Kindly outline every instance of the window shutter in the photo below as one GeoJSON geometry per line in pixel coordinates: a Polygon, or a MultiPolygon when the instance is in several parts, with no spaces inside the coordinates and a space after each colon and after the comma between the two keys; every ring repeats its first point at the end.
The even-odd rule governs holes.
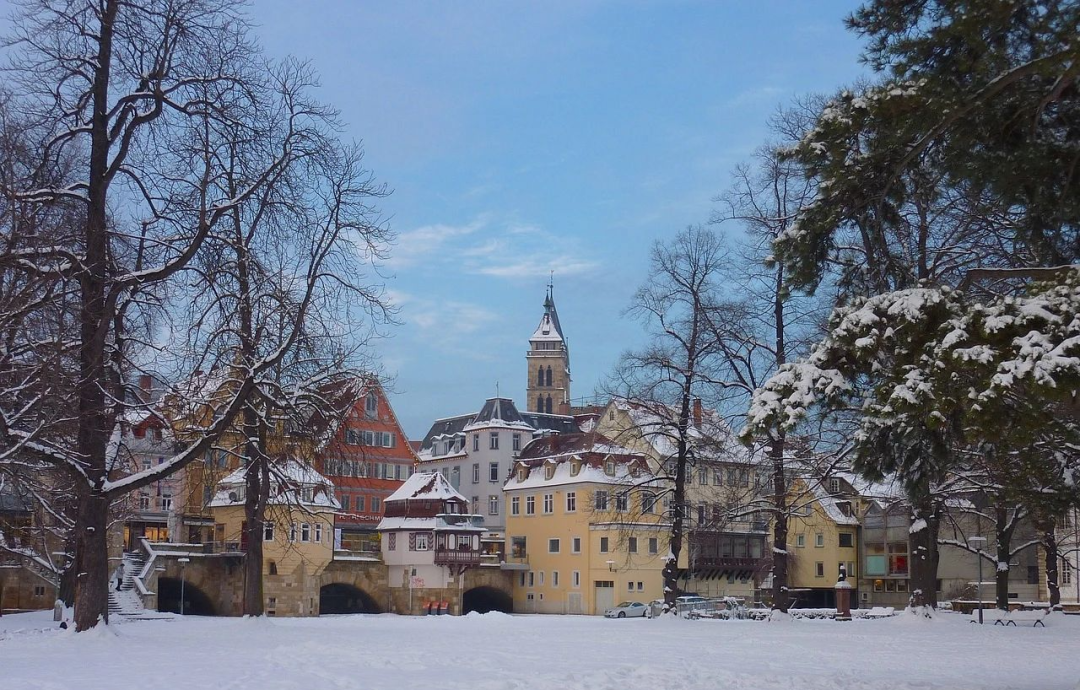
{"type": "Polygon", "coordinates": [[[409,535],[409,551],[416,551],[416,533],[410,532],[409,535]]]}

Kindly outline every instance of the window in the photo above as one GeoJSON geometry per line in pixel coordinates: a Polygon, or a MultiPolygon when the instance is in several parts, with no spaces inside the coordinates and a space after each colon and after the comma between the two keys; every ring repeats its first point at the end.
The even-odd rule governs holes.
{"type": "Polygon", "coordinates": [[[649,553],[654,555],[658,553],[658,539],[654,537],[655,538],[649,538],[648,545],[649,553]]]}
{"type": "Polygon", "coordinates": [[[545,514],[549,514],[553,513],[553,504],[554,506],[553,494],[544,494],[543,499],[543,511],[545,514]]]}
{"type": "Polygon", "coordinates": [[[472,435],[473,443],[473,452],[479,451],[480,441],[480,434],[476,433],[472,435]]]}
{"type": "Polygon", "coordinates": [[[527,496],[526,499],[526,515],[535,515],[535,496],[527,496]]]}
{"type": "Polygon", "coordinates": [[[655,506],[657,499],[655,494],[650,493],[643,493],[641,499],[642,513],[645,514],[653,514],[655,510],[655,506]]]}
{"type": "Polygon", "coordinates": [[[615,476],[615,464],[613,460],[609,460],[605,462],[605,473],[610,476],[615,476]]]}
{"type": "Polygon", "coordinates": [[[511,515],[515,516],[520,515],[520,497],[515,496],[511,498],[511,515]]]}
{"type": "Polygon", "coordinates": [[[815,536],[815,547],[818,548],[824,547],[825,543],[824,534],[819,532],[815,536]]]}
{"type": "Polygon", "coordinates": [[[697,506],[697,520],[699,524],[704,524],[706,521],[706,513],[707,509],[706,505],[702,503],[697,506]]]}
{"type": "MultiPolygon", "coordinates": [[[[545,380],[546,378],[546,386],[551,388],[552,384],[552,371],[551,366],[548,366],[545,373],[546,373],[545,380]]],[[[547,411],[550,413],[550,410],[547,411]]]]}
{"type": "Polygon", "coordinates": [[[452,468],[450,480],[450,484],[456,489],[460,487],[460,466],[452,468]]]}
{"type": "Polygon", "coordinates": [[[350,496],[347,494],[345,494],[340,497],[340,501],[342,508],[342,510],[347,512],[350,511],[350,496]]]}
{"type": "Polygon", "coordinates": [[[542,365],[539,365],[537,372],[537,386],[541,388],[544,384],[544,370],[542,365]]]}
{"type": "Polygon", "coordinates": [[[552,576],[551,581],[552,587],[557,588],[559,587],[559,580],[560,580],[558,571],[552,571],[552,576]]]}
{"type": "Polygon", "coordinates": [[[829,492],[832,494],[836,494],[840,492],[840,480],[836,478],[831,478],[829,481],[829,492]]]}
{"type": "Polygon", "coordinates": [[[369,418],[375,418],[377,415],[378,402],[377,397],[374,392],[370,392],[367,396],[365,402],[365,415],[369,418]]]}
{"type": "Polygon", "coordinates": [[[621,492],[616,494],[615,499],[615,506],[617,511],[622,512],[626,512],[628,509],[628,494],[625,492],[621,492]]]}
{"type": "Polygon", "coordinates": [[[600,553],[607,553],[609,549],[609,537],[600,537],[600,553]]]}
{"type": "Polygon", "coordinates": [[[552,414],[552,399],[550,395],[547,395],[545,403],[545,410],[547,414],[552,414]]]}
{"type": "MultiPolygon", "coordinates": [[[[499,462],[489,462],[489,482],[498,483],[500,478],[499,473],[499,462]]],[[[497,449],[497,439],[495,442],[497,449]]]]}
{"type": "Polygon", "coordinates": [[[480,482],[480,464],[475,462],[472,466],[472,483],[476,484],[480,482]]]}
{"type": "Polygon", "coordinates": [[[388,544],[387,548],[392,551],[396,550],[397,532],[391,532],[388,536],[388,544]]]}
{"type": "Polygon", "coordinates": [[[628,592],[633,592],[634,590],[634,582],[632,581],[628,581],[628,592]]]}
{"type": "Polygon", "coordinates": [[[708,471],[705,469],[699,469],[697,475],[698,473],[698,483],[701,485],[708,485],[708,471]]]}
{"type": "Polygon", "coordinates": [[[637,537],[628,537],[628,553],[637,553],[637,537]]]}
{"type": "Polygon", "coordinates": [[[713,471],[713,485],[719,486],[723,484],[723,475],[722,470],[717,469],[713,471]]]}
{"type": "Polygon", "coordinates": [[[839,535],[839,547],[844,548],[854,548],[854,537],[853,533],[841,532],[839,535]]]}
{"type": "Polygon", "coordinates": [[[355,508],[356,512],[366,512],[366,497],[363,495],[355,495],[355,508]]]}
{"type": "Polygon", "coordinates": [[[796,537],[796,548],[805,548],[805,534],[797,534],[796,537]]]}
{"type": "Polygon", "coordinates": [[[567,492],[565,496],[566,506],[566,512],[571,513],[576,512],[576,492],[567,492]]]}
{"type": "Polygon", "coordinates": [[[41,585],[35,585],[34,588],[34,597],[41,597],[45,595],[45,587],[41,585]]]}
{"type": "Polygon", "coordinates": [[[471,514],[479,514],[479,496],[471,496],[471,514]]]}
{"type": "Polygon", "coordinates": [[[317,543],[321,543],[322,539],[322,523],[315,523],[314,528],[314,541],[317,543]]]}
{"type": "Polygon", "coordinates": [[[560,539],[556,538],[550,538],[549,541],[549,553],[556,554],[560,552],[560,539]]]}
{"type": "Polygon", "coordinates": [[[488,514],[492,516],[497,516],[499,513],[499,495],[489,495],[489,503],[488,514]]]}
{"type": "Polygon", "coordinates": [[[499,432],[490,432],[489,448],[492,450],[499,450],[499,432]]]}
{"type": "Polygon", "coordinates": [[[309,523],[302,523],[300,531],[301,542],[309,542],[311,537],[311,527],[309,523]]]}
{"type": "Polygon", "coordinates": [[[270,542],[274,541],[274,522],[265,522],[264,525],[264,542],[270,542]]]}
{"type": "Polygon", "coordinates": [[[413,533],[415,540],[415,551],[424,551],[429,550],[429,535],[425,532],[421,532],[419,533],[413,533]]]}
{"type": "Polygon", "coordinates": [[[572,553],[581,553],[581,541],[580,537],[572,537],[572,553]]]}
{"type": "Polygon", "coordinates": [[[381,499],[378,497],[371,497],[370,503],[371,507],[370,508],[371,512],[375,513],[379,513],[381,509],[381,499]]]}
{"type": "Polygon", "coordinates": [[[815,577],[824,577],[824,562],[815,562],[815,577]]]}
{"type": "Polygon", "coordinates": [[[535,575],[531,570],[528,574],[528,586],[533,588],[535,580],[535,575]]]}
{"type": "Polygon", "coordinates": [[[576,588],[580,587],[580,571],[572,571],[572,587],[576,588]]]}
{"type": "Polygon", "coordinates": [[[608,504],[608,493],[604,490],[598,490],[594,492],[594,506],[595,510],[607,510],[608,504]]]}
{"type": "Polygon", "coordinates": [[[642,593],[643,589],[643,581],[638,581],[637,584],[637,591],[642,593]]]}
{"type": "Polygon", "coordinates": [[[1063,559],[1060,570],[1061,574],[1061,584],[1068,585],[1072,583],[1072,567],[1067,559],[1063,559]]]}
{"type": "Polygon", "coordinates": [[[289,540],[291,542],[295,542],[297,538],[297,523],[293,522],[290,527],[290,531],[289,540]]]}
{"type": "Polygon", "coordinates": [[[521,451],[521,433],[513,433],[512,438],[512,451],[521,451]]]}
{"type": "Polygon", "coordinates": [[[749,471],[746,469],[740,469],[739,472],[739,486],[744,487],[749,487],[749,471]]]}

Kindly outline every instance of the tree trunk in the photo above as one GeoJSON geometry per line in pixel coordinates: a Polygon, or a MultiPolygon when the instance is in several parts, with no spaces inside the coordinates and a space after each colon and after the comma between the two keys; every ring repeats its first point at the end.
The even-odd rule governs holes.
{"type": "Polygon", "coordinates": [[[260,455],[250,458],[246,478],[245,525],[247,545],[244,558],[244,598],[243,611],[245,616],[261,616],[264,612],[263,561],[263,541],[265,518],[265,497],[267,493],[268,475],[265,458],[260,455]]]}
{"type": "Polygon", "coordinates": [[[109,140],[108,121],[112,31],[119,4],[113,0],[104,4],[100,25],[96,68],[93,72],[93,108],[87,194],[87,214],[84,227],[85,264],[79,275],[80,289],[80,327],[77,449],[83,463],[85,478],[77,477],[81,487],[75,528],[79,561],[75,594],[75,621],[78,632],[93,628],[101,619],[108,623],[108,559],[107,536],[109,502],[103,492],[106,475],[106,446],[111,429],[106,415],[105,386],[109,384],[103,360],[110,321],[107,317],[105,303],[108,251],[107,205],[109,140]]]}
{"type": "Polygon", "coordinates": [[[773,506],[774,510],[773,551],[773,609],[786,613],[790,605],[790,594],[788,585],[789,555],[787,550],[788,540],[787,489],[786,483],[784,457],[785,441],[783,433],[769,446],[773,469],[773,506]]]}
{"type": "Polygon", "coordinates": [[[75,629],[80,632],[90,629],[100,621],[108,622],[109,572],[107,534],[109,506],[108,500],[99,492],[93,491],[80,496],[76,537],[78,544],[76,552],[78,556],[75,593],[75,629]]]}
{"type": "Polygon", "coordinates": [[[1052,518],[1039,517],[1035,521],[1035,527],[1042,536],[1043,543],[1048,597],[1051,610],[1060,610],[1061,606],[1059,579],[1059,571],[1060,555],[1054,529],[1054,522],[1052,518]]]}
{"type": "Polygon", "coordinates": [[[1009,600],[1009,584],[1011,551],[1011,543],[1013,528],[1008,509],[1002,504],[997,504],[995,508],[996,553],[995,574],[995,607],[1002,610],[1008,610],[1009,600]]]}
{"type": "Polygon", "coordinates": [[[925,607],[936,608],[937,600],[937,574],[939,555],[937,544],[940,517],[937,513],[937,506],[929,496],[924,496],[912,502],[912,531],[909,536],[911,549],[910,560],[911,592],[908,604],[913,608],[925,607]]]}

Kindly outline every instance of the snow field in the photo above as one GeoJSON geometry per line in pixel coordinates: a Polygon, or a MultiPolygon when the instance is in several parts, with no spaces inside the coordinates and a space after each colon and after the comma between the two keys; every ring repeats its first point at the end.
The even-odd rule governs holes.
{"type": "Polygon", "coordinates": [[[558,690],[714,690],[915,690],[940,689],[959,690],[1075,690],[1080,680],[1080,618],[1053,617],[1046,628],[972,626],[964,616],[943,614],[931,622],[906,615],[881,620],[756,622],[752,621],[610,620],[595,617],[476,615],[462,617],[338,616],[309,619],[176,618],[172,620],[131,622],[81,635],[56,629],[49,614],[37,613],[0,617],[0,690],[79,688],[83,690],[112,689],[132,683],[158,690],[210,688],[225,690],[435,688],[481,690],[553,689],[558,690]]]}

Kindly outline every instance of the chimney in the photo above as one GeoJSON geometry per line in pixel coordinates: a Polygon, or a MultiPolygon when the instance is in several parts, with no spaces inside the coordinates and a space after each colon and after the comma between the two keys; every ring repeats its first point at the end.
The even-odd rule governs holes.
{"type": "Polygon", "coordinates": [[[702,403],[700,398],[694,398],[693,403],[693,422],[694,426],[700,429],[703,423],[703,416],[702,403]]]}

